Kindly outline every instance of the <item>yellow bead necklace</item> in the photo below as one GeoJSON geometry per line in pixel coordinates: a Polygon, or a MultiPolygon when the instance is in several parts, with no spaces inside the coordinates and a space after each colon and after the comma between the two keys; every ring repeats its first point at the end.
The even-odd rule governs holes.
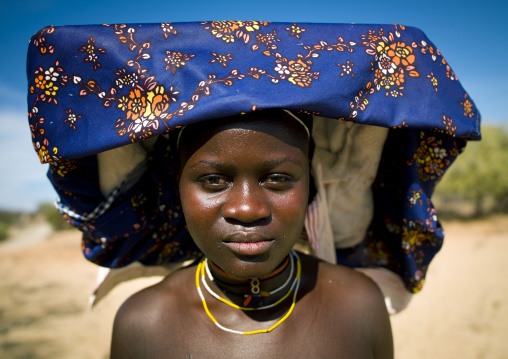
{"type": "MultiPolygon", "coordinates": [[[[301,277],[301,264],[299,256],[296,252],[292,251],[291,255],[296,262],[297,272],[292,286],[286,295],[278,301],[270,305],[270,308],[278,304],[288,297],[293,290],[293,296],[292,303],[288,311],[284,316],[268,329],[264,329],[252,331],[246,331],[246,332],[230,329],[223,326],[213,317],[209,310],[200,287],[200,276],[204,285],[207,286],[205,276],[205,258],[203,258],[197,267],[196,274],[196,287],[206,313],[213,323],[223,330],[229,332],[236,334],[248,335],[253,334],[269,333],[277,327],[289,317],[293,310],[295,305],[301,277]]],[[[238,309],[245,310],[251,310],[255,308],[247,308],[238,306],[235,304],[224,299],[219,296],[221,302],[223,302],[238,309]]]]}

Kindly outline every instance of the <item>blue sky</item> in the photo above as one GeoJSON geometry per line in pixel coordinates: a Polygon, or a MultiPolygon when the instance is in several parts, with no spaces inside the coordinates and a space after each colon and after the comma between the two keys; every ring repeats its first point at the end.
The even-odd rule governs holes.
{"type": "Polygon", "coordinates": [[[484,124],[508,124],[508,92],[504,89],[508,81],[508,47],[506,43],[508,31],[504,24],[508,15],[508,3],[496,0],[474,1],[470,0],[390,1],[295,0],[219,1],[202,0],[184,1],[141,1],[91,0],[83,1],[61,0],[0,0],[0,30],[3,35],[0,74],[0,165],[3,170],[0,174],[0,209],[23,210],[34,210],[39,202],[53,201],[55,195],[49,183],[45,178],[46,166],[40,165],[32,147],[26,115],[26,51],[30,37],[41,28],[48,25],[193,21],[210,20],[239,19],[277,21],[351,23],[396,23],[418,27],[423,30],[443,54],[482,113],[484,124]]]}

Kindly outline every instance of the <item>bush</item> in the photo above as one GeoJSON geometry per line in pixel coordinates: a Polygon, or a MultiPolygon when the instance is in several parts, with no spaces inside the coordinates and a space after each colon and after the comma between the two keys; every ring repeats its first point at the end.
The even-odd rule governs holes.
{"type": "Polygon", "coordinates": [[[40,213],[51,226],[55,230],[63,230],[70,229],[73,227],[67,223],[60,212],[51,204],[47,203],[43,203],[38,205],[38,213],[40,213]]]}
{"type": "Polygon", "coordinates": [[[8,238],[9,232],[9,226],[5,223],[0,222],[0,241],[2,241],[8,238]]]}
{"type": "Polygon", "coordinates": [[[20,214],[16,212],[14,212],[0,211],[0,241],[2,241],[8,238],[9,233],[9,229],[18,219],[20,214]]]}
{"type": "Polygon", "coordinates": [[[508,212],[508,167],[506,163],[506,157],[508,153],[508,132],[500,126],[482,126],[482,141],[478,142],[474,141],[469,142],[464,153],[459,156],[444,177],[441,183],[437,186],[435,196],[443,198],[459,198],[464,201],[468,201],[474,203],[474,215],[478,216],[493,212],[508,212]]]}

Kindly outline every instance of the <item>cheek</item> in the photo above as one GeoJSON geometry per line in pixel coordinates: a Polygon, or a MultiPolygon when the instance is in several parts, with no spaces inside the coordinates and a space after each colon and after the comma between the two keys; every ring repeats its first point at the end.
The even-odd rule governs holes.
{"type": "Polygon", "coordinates": [[[273,209],[277,213],[272,213],[278,216],[283,223],[290,224],[292,226],[286,229],[293,228],[298,232],[303,224],[306,215],[308,203],[308,190],[306,184],[302,184],[298,189],[289,194],[278,199],[273,209]]]}
{"type": "Polygon", "coordinates": [[[188,187],[187,189],[180,192],[182,208],[189,232],[194,239],[198,241],[204,235],[208,235],[213,228],[217,227],[217,216],[218,210],[216,201],[211,200],[198,191],[188,187]]]}

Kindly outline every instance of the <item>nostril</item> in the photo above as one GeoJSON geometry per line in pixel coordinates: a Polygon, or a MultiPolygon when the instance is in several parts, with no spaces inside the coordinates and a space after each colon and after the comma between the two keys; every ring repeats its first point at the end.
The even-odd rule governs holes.
{"type": "Polygon", "coordinates": [[[232,196],[223,206],[222,211],[223,217],[229,220],[236,221],[242,223],[252,223],[265,220],[269,218],[272,213],[268,204],[264,199],[257,196],[232,196]]]}
{"type": "Polygon", "coordinates": [[[241,226],[247,228],[263,226],[265,226],[271,223],[271,217],[266,218],[262,218],[251,222],[247,222],[243,221],[233,218],[229,217],[225,217],[226,222],[232,225],[241,226]]]}

